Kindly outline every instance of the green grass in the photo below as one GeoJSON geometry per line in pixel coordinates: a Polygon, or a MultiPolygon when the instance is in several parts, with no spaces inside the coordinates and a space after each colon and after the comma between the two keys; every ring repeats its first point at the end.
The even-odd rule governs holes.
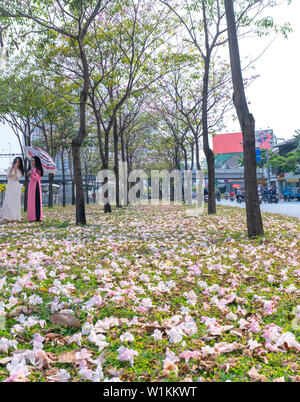
{"type": "MultiPolygon", "coordinates": [[[[218,214],[214,216],[186,217],[184,206],[145,206],[114,209],[112,214],[104,214],[101,207],[92,204],[87,207],[87,227],[75,226],[74,206],[44,208],[45,220],[41,223],[27,223],[25,214],[21,223],[0,226],[0,232],[5,231],[5,236],[0,236],[0,281],[5,275],[6,281],[0,292],[0,304],[6,311],[6,327],[0,331],[0,337],[18,340],[18,349],[32,349],[32,340],[35,333],[45,336],[54,332],[63,338],[63,344],[44,342],[44,351],[58,356],[63,352],[87,348],[94,360],[102,354],[104,375],[110,379],[109,369],[123,370],[119,377],[124,381],[179,381],[189,378],[196,381],[200,376],[205,381],[249,381],[248,371],[254,366],[269,382],[283,376],[287,382],[299,375],[299,350],[282,346],[283,352],[272,352],[265,347],[264,328],[270,324],[276,324],[285,332],[291,332],[300,343],[300,333],[292,324],[299,301],[299,273],[300,266],[299,239],[300,225],[297,219],[268,214],[264,214],[265,237],[249,240],[246,235],[245,211],[228,207],[218,207],[218,214]],[[67,343],[72,335],[81,332],[77,329],[55,326],[49,320],[55,300],[60,309],[71,309],[83,325],[87,321],[95,325],[98,320],[113,317],[124,320],[103,332],[109,345],[102,351],[83,334],[81,346],[67,343]],[[201,351],[204,346],[212,347],[219,342],[240,344],[241,348],[232,352],[192,359],[187,362],[182,358],[176,363],[178,372],[166,374],[163,369],[167,351],[173,351],[176,356],[185,351],[201,351]],[[191,336],[185,334],[180,343],[171,343],[166,321],[180,315],[179,324],[184,322],[183,308],[189,308],[189,315],[197,326],[197,333],[191,336]],[[38,324],[14,334],[10,331],[17,323],[21,308],[29,309],[24,318],[34,316],[47,322],[43,328],[38,324]],[[203,316],[215,319],[220,326],[233,325],[233,329],[212,337],[202,320],[203,316]],[[123,345],[138,352],[133,365],[119,360],[117,349],[123,345]],[[257,333],[240,329],[239,320],[244,319],[250,323],[251,318],[258,320],[261,330],[257,333]],[[223,310],[213,303],[234,292],[237,298],[223,310]],[[163,331],[163,340],[154,341],[153,330],[147,330],[156,322],[163,331]],[[102,305],[94,305],[89,312],[84,306],[95,294],[103,299],[102,305]],[[135,336],[134,343],[122,343],[119,337],[127,331],[135,336]],[[267,314],[262,300],[274,301],[274,312],[267,314]],[[263,346],[251,352],[247,346],[250,339],[258,341],[263,346]],[[31,306],[29,298],[34,295],[42,297],[42,304],[31,306]],[[196,295],[195,304],[191,304],[184,294],[193,291],[196,295]],[[206,282],[206,287],[217,286],[214,291],[207,292],[197,281],[206,282]],[[144,310],[142,306],[147,298],[151,299],[153,308],[144,310]],[[225,317],[230,311],[238,316],[237,322],[225,317]],[[139,325],[127,325],[135,316],[139,319],[139,325]],[[167,286],[172,282],[173,286],[168,293],[158,286],[167,286]],[[139,278],[146,273],[151,280],[147,283],[139,278]],[[251,276],[257,279],[251,286],[246,279],[251,276]],[[275,283],[268,282],[268,275],[274,275],[275,283]],[[15,289],[18,281],[22,281],[21,290],[15,289]],[[44,270],[45,277],[39,278],[40,269],[44,270]],[[193,273],[192,266],[197,266],[198,273],[193,273]],[[288,291],[291,284],[298,290],[288,291]]],[[[48,369],[29,367],[33,370],[26,380],[46,382],[50,368],[65,368],[71,376],[71,381],[83,381],[78,364],[60,364],[54,360],[48,369]]],[[[0,382],[9,377],[7,365],[0,367],[0,382]]],[[[0,352],[0,359],[12,355],[13,350],[9,349],[8,353],[0,352]]],[[[95,371],[96,365],[88,361],[89,367],[95,371]]]]}

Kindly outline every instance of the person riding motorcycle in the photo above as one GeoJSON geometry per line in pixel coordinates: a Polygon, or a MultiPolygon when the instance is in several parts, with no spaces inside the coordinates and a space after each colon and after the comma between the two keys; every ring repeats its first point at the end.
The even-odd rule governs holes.
{"type": "Polygon", "coordinates": [[[270,195],[269,202],[272,203],[278,203],[279,199],[279,195],[278,197],[276,186],[272,186],[270,190],[270,195]]]}
{"type": "Polygon", "coordinates": [[[270,194],[270,192],[268,188],[266,186],[263,192],[263,200],[264,202],[268,202],[270,194]]]}
{"type": "Polygon", "coordinates": [[[238,202],[242,202],[242,191],[240,188],[237,190],[236,197],[236,201],[238,202]]]}
{"type": "Polygon", "coordinates": [[[204,201],[207,202],[208,202],[208,190],[206,187],[204,190],[204,201]]]}
{"type": "Polygon", "coordinates": [[[242,199],[244,202],[245,198],[245,192],[244,188],[241,189],[242,193],[242,199]]]}

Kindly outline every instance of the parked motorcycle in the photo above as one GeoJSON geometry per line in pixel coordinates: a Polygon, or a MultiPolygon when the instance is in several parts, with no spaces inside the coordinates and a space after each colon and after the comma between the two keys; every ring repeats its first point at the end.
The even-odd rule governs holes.
{"type": "Polygon", "coordinates": [[[262,198],[262,202],[267,203],[269,203],[269,195],[263,195],[262,198]]]}
{"type": "Polygon", "coordinates": [[[279,196],[276,192],[276,194],[267,194],[267,195],[263,197],[263,201],[266,203],[276,203],[276,205],[279,201],[279,196]]]}
{"type": "Polygon", "coordinates": [[[241,195],[237,195],[236,198],[237,203],[242,203],[243,199],[243,196],[241,195]]]}
{"type": "Polygon", "coordinates": [[[277,194],[271,194],[269,197],[269,202],[272,203],[276,203],[276,205],[279,201],[279,195],[277,194]]]}

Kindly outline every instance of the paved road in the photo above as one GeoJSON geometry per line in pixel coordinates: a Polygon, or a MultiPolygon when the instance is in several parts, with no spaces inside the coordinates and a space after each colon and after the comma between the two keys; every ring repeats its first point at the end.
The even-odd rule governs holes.
{"type": "MultiPolygon", "coordinates": [[[[277,204],[269,204],[263,203],[259,206],[261,206],[261,211],[264,212],[274,213],[296,217],[300,219],[300,203],[299,201],[295,201],[287,202],[281,201],[277,204]]],[[[217,202],[217,204],[230,206],[239,207],[245,208],[245,203],[238,204],[236,201],[232,202],[229,200],[222,200],[219,202],[217,202]]]]}

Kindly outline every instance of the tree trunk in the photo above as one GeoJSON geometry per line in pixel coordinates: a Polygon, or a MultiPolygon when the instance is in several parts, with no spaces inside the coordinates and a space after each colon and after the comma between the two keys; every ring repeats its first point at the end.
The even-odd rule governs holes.
{"type": "Polygon", "coordinates": [[[71,159],[71,153],[72,149],[68,151],[68,158],[70,174],[71,178],[72,186],[72,199],[71,201],[72,205],[75,205],[75,186],[74,182],[72,166],[71,159]]]}
{"type": "Polygon", "coordinates": [[[25,159],[23,154],[24,168],[24,187],[25,187],[23,203],[23,208],[24,212],[27,212],[28,204],[28,191],[29,177],[27,176],[28,170],[28,162],[26,158],[25,159]]]}
{"type": "Polygon", "coordinates": [[[63,170],[63,191],[62,204],[64,208],[66,205],[66,184],[65,177],[65,173],[63,170]]]}
{"type": "MultiPolygon", "coordinates": [[[[108,170],[109,158],[109,133],[107,130],[105,133],[105,164],[103,164],[103,168],[104,170],[108,170]]],[[[104,206],[104,213],[111,213],[112,211],[111,205],[110,202],[107,202],[104,206]]],[[[104,181],[104,185],[108,183],[108,178],[106,177],[104,181]]],[[[108,197],[108,190],[104,193],[105,197],[108,197]]]]}
{"type": "MultiPolygon", "coordinates": [[[[120,139],[121,156],[121,160],[123,164],[123,168],[127,161],[126,157],[126,153],[124,137],[124,131],[123,127],[120,127],[120,133],[119,131],[120,139]]],[[[126,184],[124,183],[123,187],[123,191],[124,193],[127,192],[128,187],[128,183],[127,179],[128,179],[126,176],[126,184]],[[125,189],[124,187],[125,184],[125,189]]],[[[123,199],[123,205],[127,205],[128,203],[128,193],[127,196],[124,194],[123,199]]],[[[126,171],[123,171],[122,176],[122,177],[125,182],[126,171]]]]}
{"type": "Polygon", "coordinates": [[[25,188],[24,195],[24,212],[27,212],[28,204],[28,193],[29,177],[27,175],[28,170],[25,170],[25,179],[24,184],[25,188]]]}
{"type": "Polygon", "coordinates": [[[236,28],[233,4],[232,0],[225,0],[225,7],[228,31],[229,47],[232,77],[234,92],[233,99],[239,120],[243,135],[244,155],[244,175],[245,183],[246,205],[247,226],[249,238],[264,235],[263,225],[261,216],[257,186],[256,162],[255,141],[255,121],[253,116],[249,111],[244,90],[241,68],[238,42],[236,28]]]}
{"type": "Polygon", "coordinates": [[[62,183],[63,187],[62,196],[62,204],[64,208],[66,205],[66,194],[65,187],[66,183],[65,178],[65,172],[64,157],[64,153],[63,150],[61,154],[62,168],[62,183]]]}
{"type": "Polygon", "coordinates": [[[48,207],[51,208],[53,207],[53,185],[54,175],[53,173],[49,173],[48,184],[48,207]]]}
{"type": "MultiPolygon", "coordinates": [[[[78,136],[72,140],[72,151],[74,171],[74,180],[76,188],[76,225],[86,225],[85,205],[84,198],[84,193],[82,176],[80,151],[81,147],[83,141],[86,136],[86,110],[87,90],[83,89],[80,94],[80,126],[78,136]]],[[[85,82],[87,79],[85,76],[85,82]]]]}
{"type": "MultiPolygon", "coordinates": [[[[104,204],[104,213],[111,213],[112,211],[111,205],[109,201],[108,202],[104,204]]],[[[105,177],[103,183],[102,181],[102,186],[105,185],[107,185],[108,181],[108,179],[109,178],[105,177]]],[[[108,170],[108,162],[107,164],[105,160],[105,163],[103,165],[103,170],[108,170]]],[[[106,190],[103,195],[104,196],[103,199],[107,198],[108,196],[108,190],[106,190]]]]}
{"type": "Polygon", "coordinates": [[[147,192],[148,200],[152,199],[151,198],[151,178],[152,177],[148,178],[148,185],[147,192]]]}
{"type": "Polygon", "coordinates": [[[89,204],[89,200],[88,189],[88,175],[86,171],[85,177],[85,181],[86,195],[86,203],[89,204]]]}
{"type": "Polygon", "coordinates": [[[95,205],[96,199],[96,185],[94,180],[93,185],[93,202],[95,205]]]}
{"type": "Polygon", "coordinates": [[[206,157],[208,173],[208,214],[216,214],[215,180],[214,154],[209,145],[208,122],[208,95],[209,75],[210,63],[211,51],[209,47],[209,35],[207,22],[206,17],[206,7],[203,0],[202,2],[202,6],[204,27],[206,48],[206,55],[204,59],[204,74],[203,79],[202,102],[202,125],[203,145],[203,149],[206,157]]]}
{"type": "Polygon", "coordinates": [[[80,52],[80,58],[82,63],[83,71],[83,85],[82,89],[80,93],[80,105],[79,112],[80,120],[79,131],[77,137],[72,140],[72,150],[74,169],[74,178],[76,189],[76,225],[86,225],[85,205],[84,200],[84,195],[82,175],[81,164],[80,149],[83,142],[87,134],[86,127],[86,106],[88,94],[89,86],[90,86],[89,69],[88,63],[83,43],[84,39],[83,30],[78,39],[78,43],[80,52]]]}
{"type": "MultiPolygon", "coordinates": [[[[126,149],[126,153],[127,171],[127,178],[128,178],[132,170],[132,166],[129,153],[129,144],[128,139],[126,139],[126,143],[125,145],[126,149]]],[[[127,198],[126,196],[127,201],[127,205],[129,205],[129,192],[132,187],[133,187],[134,183],[130,182],[129,182],[127,186],[127,198]]]]}
{"type": "Polygon", "coordinates": [[[120,136],[121,152],[121,158],[122,162],[126,162],[125,148],[124,137],[124,133],[122,127],[120,130],[120,136]]]}
{"type": "Polygon", "coordinates": [[[185,170],[188,170],[188,161],[187,152],[184,146],[182,146],[182,148],[184,155],[185,166],[185,170]]]}
{"type": "Polygon", "coordinates": [[[82,179],[82,177],[80,151],[81,144],[79,143],[77,139],[72,139],[72,151],[74,170],[74,180],[76,188],[76,225],[86,225],[85,205],[84,200],[84,193],[82,179]]]}
{"type": "Polygon", "coordinates": [[[175,169],[176,169],[180,170],[181,166],[180,168],[180,159],[178,149],[176,145],[175,147],[174,163],[175,167],[174,165],[175,169]]]}
{"type": "Polygon", "coordinates": [[[189,169],[193,170],[194,166],[194,145],[195,144],[191,145],[191,168],[189,169]]]}
{"type": "Polygon", "coordinates": [[[118,130],[117,121],[115,117],[113,127],[114,147],[114,165],[115,181],[116,201],[116,206],[117,208],[121,208],[120,201],[120,196],[119,177],[119,168],[118,149],[118,130]]]}
{"type": "Polygon", "coordinates": [[[216,205],[215,186],[215,178],[214,159],[214,155],[212,150],[208,147],[204,147],[204,152],[206,157],[208,173],[208,214],[215,214],[216,212],[216,205]]]}
{"type": "Polygon", "coordinates": [[[206,64],[203,82],[203,105],[202,114],[203,136],[203,148],[205,155],[207,163],[208,177],[208,214],[215,214],[216,212],[215,182],[215,173],[214,158],[214,154],[209,145],[208,131],[207,122],[207,97],[208,91],[209,69],[209,60],[205,60],[205,66],[206,64]]]}
{"type": "MultiPolygon", "coordinates": [[[[102,169],[107,171],[108,167],[108,149],[109,145],[108,143],[109,139],[109,135],[110,134],[105,131],[104,132],[104,148],[103,150],[102,137],[102,133],[103,133],[100,126],[100,120],[97,109],[94,103],[93,104],[93,109],[97,124],[97,132],[99,151],[100,157],[102,164],[102,169]]],[[[110,203],[106,203],[108,204],[104,204],[104,213],[111,213],[112,211],[110,203]]],[[[108,181],[106,177],[104,180],[105,181],[101,183],[102,188],[108,181]]],[[[104,197],[108,196],[107,191],[104,193],[104,197]]]]}
{"type": "Polygon", "coordinates": [[[75,188],[75,183],[73,179],[72,182],[72,205],[75,205],[76,201],[75,188]]]}
{"type": "Polygon", "coordinates": [[[200,160],[199,143],[198,134],[196,134],[195,139],[196,156],[196,164],[197,170],[201,170],[200,160]]]}
{"type": "MultiPolygon", "coordinates": [[[[99,148],[100,156],[102,163],[102,169],[104,170],[108,170],[109,160],[109,132],[108,130],[104,130],[104,149],[103,151],[102,140],[102,132],[100,126],[100,121],[96,108],[94,109],[97,122],[97,131],[99,148]]],[[[112,211],[111,204],[108,202],[104,204],[104,213],[111,213],[112,211]]],[[[108,178],[106,177],[103,181],[102,186],[107,184],[108,182],[108,178]]],[[[106,190],[104,194],[104,198],[109,196],[108,195],[108,190],[106,190]]]]}

